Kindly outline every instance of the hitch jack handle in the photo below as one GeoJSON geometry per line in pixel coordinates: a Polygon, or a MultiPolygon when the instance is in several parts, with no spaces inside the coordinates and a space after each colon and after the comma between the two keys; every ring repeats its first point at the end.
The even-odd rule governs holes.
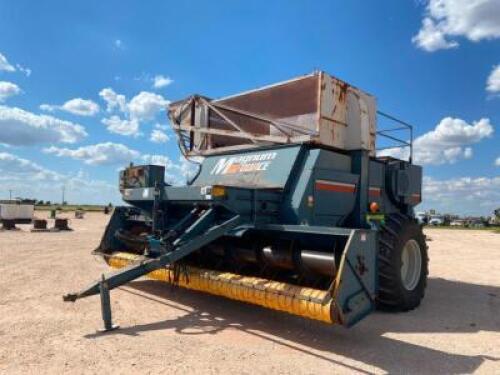
{"type": "Polygon", "coordinates": [[[101,332],[108,332],[119,328],[119,326],[112,323],[112,315],[110,299],[110,293],[107,282],[105,278],[104,273],[99,283],[100,294],[102,319],[104,323],[104,328],[98,331],[101,332]]]}
{"type": "Polygon", "coordinates": [[[104,324],[103,333],[118,328],[118,326],[113,325],[110,300],[110,290],[125,284],[155,270],[164,267],[181,259],[202,247],[216,240],[240,224],[240,216],[236,214],[231,218],[220,224],[215,223],[215,213],[213,208],[206,210],[179,238],[173,242],[173,249],[169,252],[158,257],[149,259],[137,264],[133,264],[110,274],[107,278],[102,275],[100,280],[93,283],[91,285],[77,293],[71,293],[63,296],[64,302],[74,302],[78,299],[98,294],[100,294],[101,304],[101,311],[104,324]]]}

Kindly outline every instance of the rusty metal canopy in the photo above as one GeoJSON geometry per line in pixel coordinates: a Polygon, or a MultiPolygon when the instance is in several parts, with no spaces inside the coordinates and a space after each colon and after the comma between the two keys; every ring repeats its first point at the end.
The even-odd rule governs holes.
{"type": "Polygon", "coordinates": [[[242,93],[214,100],[196,95],[170,105],[169,114],[174,131],[178,134],[181,146],[185,155],[207,155],[271,144],[285,144],[310,142],[343,149],[365,149],[373,151],[375,146],[375,98],[348,84],[323,72],[314,73],[242,93]]]}

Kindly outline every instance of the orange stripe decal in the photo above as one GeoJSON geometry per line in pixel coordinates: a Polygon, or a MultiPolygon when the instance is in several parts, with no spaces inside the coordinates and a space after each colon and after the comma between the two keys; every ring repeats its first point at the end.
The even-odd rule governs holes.
{"type": "Polygon", "coordinates": [[[356,185],[347,183],[337,182],[326,180],[316,180],[315,185],[316,185],[316,189],[326,191],[346,193],[354,193],[356,185]]]}
{"type": "Polygon", "coordinates": [[[413,194],[411,196],[412,201],[413,200],[419,202],[421,201],[421,195],[417,193],[413,194]]]}
{"type": "Polygon", "coordinates": [[[377,187],[370,187],[369,190],[369,196],[380,197],[381,195],[381,188],[377,187]]]}

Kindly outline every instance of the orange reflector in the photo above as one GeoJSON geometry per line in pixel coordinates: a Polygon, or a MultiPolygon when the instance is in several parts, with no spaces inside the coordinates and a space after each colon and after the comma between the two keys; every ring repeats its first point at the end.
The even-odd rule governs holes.
{"type": "Polygon", "coordinates": [[[369,208],[371,213],[376,213],[379,211],[379,207],[380,208],[378,203],[376,202],[371,202],[369,208]]]}
{"type": "Polygon", "coordinates": [[[211,187],[213,188],[212,189],[211,193],[212,197],[224,197],[226,194],[226,190],[224,186],[222,186],[215,185],[211,187]]]}

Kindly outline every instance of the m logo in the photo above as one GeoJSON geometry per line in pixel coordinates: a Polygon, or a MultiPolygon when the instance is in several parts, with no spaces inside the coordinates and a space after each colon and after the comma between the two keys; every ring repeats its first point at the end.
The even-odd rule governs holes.
{"type": "Polygon", "coordinates": [[[223,157],[219,159],[209,174],[213,175],[221,175],[254,172],[266,171],[276,157],[276,152],[269,152],[267,153],[255,154],[240,156],[236,156],[227,158],[223,157]]]}
{"type": "Polygon", "coordinates": [[[225,174],[225,170],[231,165],[231,162],[233,158],[225,159],[227,158],[221,158],[216,164],[210,173],[210,174],[214,175],[225,174]]]}

